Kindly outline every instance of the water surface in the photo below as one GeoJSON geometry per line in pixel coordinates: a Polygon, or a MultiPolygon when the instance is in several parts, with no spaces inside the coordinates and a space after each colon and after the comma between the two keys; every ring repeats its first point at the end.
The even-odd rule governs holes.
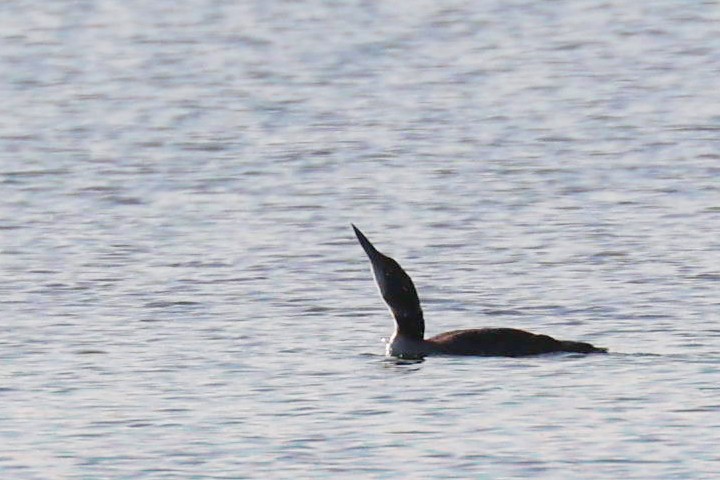
{"type": "Polygon", "coordinates": [[[720,279],[720,49],[719,10],[710,2],[659,1],[649,5],[595,0],[548,2],[237,2],[202,0],[187,2],[35,2],[12,0],[0,5],[0,101],[0,307],[4,327],[0,332],[0,473],[12,479],[363,478],[716,478],[720,469],[720,340],[718,283],[720,279]],[[561,355],[522,359],[433,358],[421,363],[398,363],[384,359],[381,338],[391,335],[392,323],[374,288],[365,256],[348,223],[355,222],[383,252],[397,258],[415,280],[425,309],[428,333],[481,326],[511,326],[609,347],[611,355],[561,355]]]}

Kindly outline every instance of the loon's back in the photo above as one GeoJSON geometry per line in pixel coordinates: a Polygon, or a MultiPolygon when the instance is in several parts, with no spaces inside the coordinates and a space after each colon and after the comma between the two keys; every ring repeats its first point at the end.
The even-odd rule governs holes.
{"type": "Polygon", "coordinates": [[[506,356],[510,357],[534,355],[558,352],[593,353],[605,353],[607,349],[595,347],[589,343],[558,340],[547,335],[535,334],[522,330],[510,328],[480,328],[482,329],[459,330],[442,333],[425,341],[433,346],[433,351],[440,354],[486,356],[506,356]]]}

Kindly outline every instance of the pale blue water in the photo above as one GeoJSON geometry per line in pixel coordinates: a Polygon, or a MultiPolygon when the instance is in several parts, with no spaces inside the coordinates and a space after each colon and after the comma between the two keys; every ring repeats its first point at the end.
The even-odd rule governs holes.
{"type": "Polygon", "coordinates": [[[715,2],[517,1],[441,2],[13,1],[0,3],[0,314],[0,476],[4,479],[372,478],[715,479],[720,475],[720,11],[715,2]],[[522,359],[436,358],[411,365],[385,360],[381,338],[390,336],[392,323],[376,292],[365,256],[348,223],[355,222],[382,251],[397,258],[415,280],[425,307],[428,333],[481,326],[511,326],[609,347],[610,356],[552,356],[522,359]]]}

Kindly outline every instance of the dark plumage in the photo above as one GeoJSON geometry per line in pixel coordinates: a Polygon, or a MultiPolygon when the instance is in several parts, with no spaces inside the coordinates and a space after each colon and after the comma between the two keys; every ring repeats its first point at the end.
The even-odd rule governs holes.
{"type": "Polygon", "coordinates": [[[479,329],[458,330],[442,333],[427,340],[427,342],[437,346],[439,352],[448,354],[463,355],[498,356],[524,356],[555,352],[593,353],[606,351],[583,342],[565,341],[558,340],[546,335],[540,335],[522,330],[510,328],[483,328],[479,329]]]}

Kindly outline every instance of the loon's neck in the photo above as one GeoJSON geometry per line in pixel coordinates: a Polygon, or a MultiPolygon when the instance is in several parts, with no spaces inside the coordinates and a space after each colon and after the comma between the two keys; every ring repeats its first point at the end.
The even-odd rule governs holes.
{"type": "Polygon", "coordinates": [[[409,309],[405,309],[394,306],[390,308],[396,323],[396,329],[393,337],[400,336],[420,342],[423,341],[425,328],[423,314],[418,304],[418,308],[409,309]]]}

